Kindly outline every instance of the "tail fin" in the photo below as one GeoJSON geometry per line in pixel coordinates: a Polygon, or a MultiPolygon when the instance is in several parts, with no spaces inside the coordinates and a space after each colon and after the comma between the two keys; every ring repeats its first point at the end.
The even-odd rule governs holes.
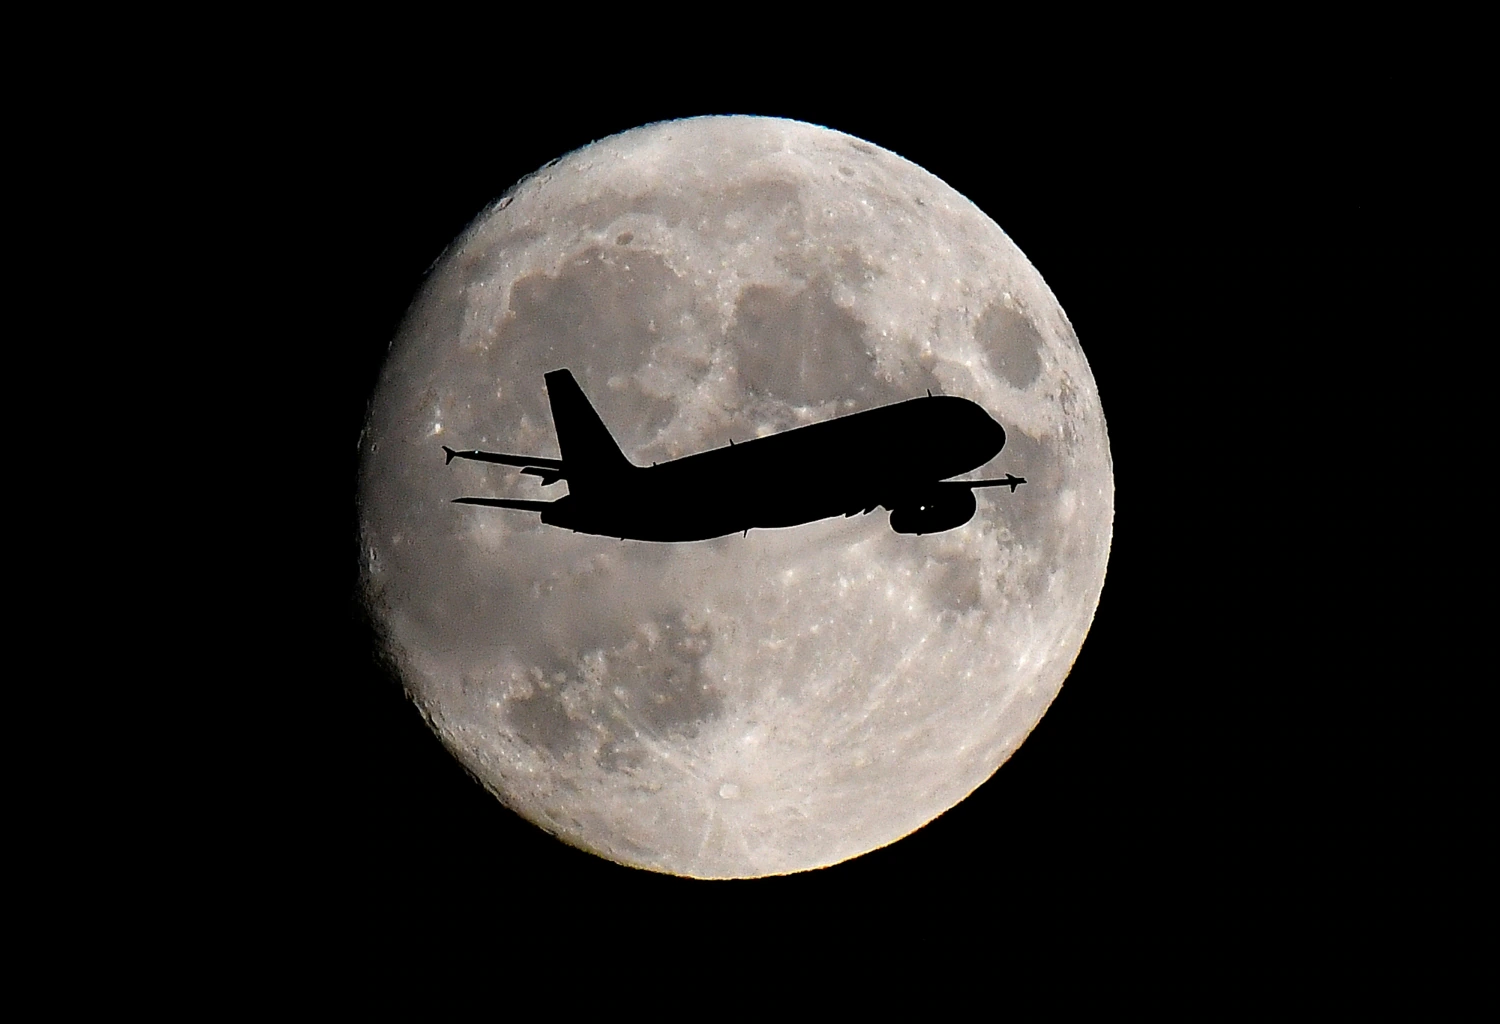
{"type": "Polygon", "coordinates": [[[545,374],[553,420],[571,493],[589,493],[634,469],[625,457],[569,370],[559,369],[545,374]]]}

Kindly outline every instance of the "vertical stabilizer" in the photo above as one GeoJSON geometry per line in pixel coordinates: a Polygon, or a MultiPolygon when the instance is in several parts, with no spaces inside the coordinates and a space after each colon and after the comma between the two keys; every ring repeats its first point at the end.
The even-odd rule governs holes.
{"type": "Polygon", "coordinates": [[[625,457],[569,370],[559,369],[545,374],[552,415],[570,494],[594,492],[616,480],[634,468],[625,457]]]}

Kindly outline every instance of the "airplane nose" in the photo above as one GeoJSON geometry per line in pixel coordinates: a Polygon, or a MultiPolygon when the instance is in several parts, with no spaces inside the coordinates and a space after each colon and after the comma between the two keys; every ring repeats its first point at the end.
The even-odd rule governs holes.
{"type": "Polygon", "coordinates": [[[1002,450],[1006,441],[1006,433],[1003,427],[986,413],[986,425],[982,435],[985,439],[987,444],[992,446],[993,450],[990,456],[992,458],[1002,450]]]}

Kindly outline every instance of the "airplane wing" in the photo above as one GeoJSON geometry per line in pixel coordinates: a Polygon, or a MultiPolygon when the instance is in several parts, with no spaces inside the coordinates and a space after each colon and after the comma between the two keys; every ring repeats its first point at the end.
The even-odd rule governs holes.
{"type": "Polygon", "coordinates": [[[457,451],[445,445],[441,447],[445,453],[445,464],[450,464],[454,458],[520,467],[522,473],[540,477],[543,484],[552,484],[567,476],[562,460],[504,453],[495,453],[476,450],[457,451]]]}
{"type": "Polygon", "coordinates": [[[995,479],[971,481],[952,481],[972,488],[996,486],[1009,486],[1013,494],[1019,485],[1028,482],[1022,477],[1018,477],[1008,473],[1004,479],[995,479]]]}

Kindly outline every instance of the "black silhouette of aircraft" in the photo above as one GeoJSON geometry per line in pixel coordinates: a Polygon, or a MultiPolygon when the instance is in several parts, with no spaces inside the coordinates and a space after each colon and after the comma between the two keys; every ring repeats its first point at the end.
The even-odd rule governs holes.
{"type": "Polygon", "coordinates": [[[457,458],[517,467],[548,485],[566,479],[570,493],[553,501],[474,497],[457,497],[456,503],[538,512],[543,523],[594,535],[659,542],[698,541],[756,529],[791,527],[841,515],[867,514],[880,507],[890,511],[890,527],[898,533],[919,535],[947,531],[967,523],[976,512],[975,487],[1009,486],[1012,494],[1026,479],[1009,474],[1003,479],[956,481],[948,479],[981,466],[1002,451],[1006,431],[976,403],[956,397],[930,395],[836,418],[644,468],[629,462],[567,368],[544,374],[562,459],[444,448],[447,464],[457,458]]]}

